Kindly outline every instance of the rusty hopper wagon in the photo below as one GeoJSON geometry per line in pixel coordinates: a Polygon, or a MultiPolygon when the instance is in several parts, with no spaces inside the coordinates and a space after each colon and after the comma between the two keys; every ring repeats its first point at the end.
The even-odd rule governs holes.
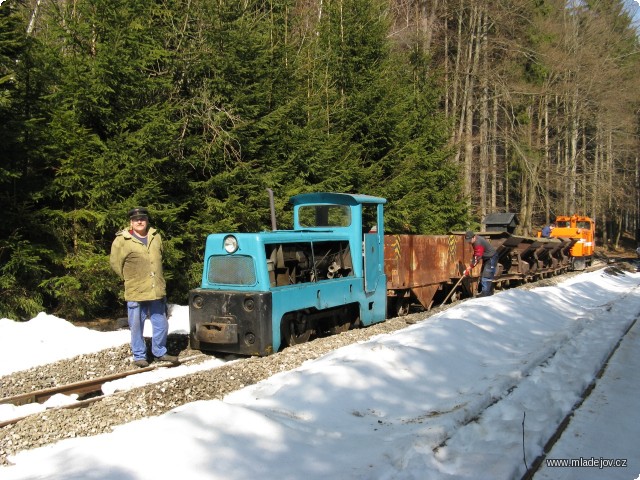
{"type": "MultiPolygon", "coordinates": [[[[449,298],[453,301],[475,295],[477,288],[477,283],[481,270],[481,262],[476,266],[469,277],[464,278],[455,292],[450,292],[462,276],[472,257],[472,248],[464,239],[464,232],[454,232],[449,235],[384,235],[384,269],[387,280],[387,306],[389,315],[402,316],[408,313],[412,305],[418,305],[427,310],[449,298]]],[[[506,232],[488,231],[477,233],[488,239],[499,253],[498,267],[494,281],[496,290],[508,288],[566,272],[571,266],[570,248],[575,244],[575,239],[550,239],[516,236],[506,232]]]]}
{"type": "MultiPolygon", "coordinates": [[[[453,232],[449,235],[384,235],[384,271],[387,278],[387,301],[388,315],[405,316],[413,304],[428,309],[449,299],[453,301],[475,295],[482,264],[476,266],[469,277],[460,280],[472,257],[472,247],[464,241],[464,232],[453,232]]],[[[572,252],[578,239],[570,237],[548,239],[544,238],[520,236],[514,234],[517,221],[515,214],[509,213],[489,214],[483,222],[486,230],[478,233],[488,239],[499,253],[498,267],[494,281],[496,290],[508,288],[565,272],[574,266],[572,252]]]]}
{"type": "MultiPolygon", "coordinates": [[[[461,276],[471,260],[473,252],[470,244],[464,242],[464,235],[460,233],[449,235],[386,235],[384,242],[384,267],[387,278],[388,313],[402,316],[408,313],[410,305],[417,301],[423,308],[429,309],[439,297],[444,297],[461,276]]],[[[472,296],[476,287],[469,281],[465,281],[460,294],[465,291],[472,296]]],[[[473,275],[479,275],[480,265],[474,268],[473,275]]]]}

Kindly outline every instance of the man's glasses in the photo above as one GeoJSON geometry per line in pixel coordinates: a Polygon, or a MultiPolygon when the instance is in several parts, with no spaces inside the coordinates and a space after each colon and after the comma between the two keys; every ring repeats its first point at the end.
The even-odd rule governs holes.
{"type": "Polygon", "coordinates": [[[131,219],[134,222],[146,222],[148,219],[148,217],[135,217],[131,219]]]}

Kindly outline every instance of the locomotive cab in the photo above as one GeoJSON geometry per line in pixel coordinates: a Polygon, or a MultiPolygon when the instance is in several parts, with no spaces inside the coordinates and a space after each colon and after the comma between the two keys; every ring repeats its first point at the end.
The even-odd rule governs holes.
{"type": "Polygon", "coordinates": [[[566,238],[574,240],[570,249],[571,261],[573,270],[583,270],[591,264],[595,248],[595,222],[592,218],[584,216],[575,215],[569,216],[560,216],[556,217],[556,227],[551,231],[551,236],[557,238],[566,238]]]}
{"type": "Polygon", "coordinates": [[[357,325],[367,325],[385,320],[386,304],[386,279],[383,269],[383,207],[385,199],[370,196],[332,193],[310,193],[292,197],[294,212],[293,229],[233,234],[225,233],[208,235],[206,242],[202,284],[189,293],[190,331],[191,347],[203,351],[234,353],[245,355],[268,355],[285,346],[304,342],[316,335],[341,332],[357,325]],[[363,217],[376,225],[363,234],[363,217]]]}

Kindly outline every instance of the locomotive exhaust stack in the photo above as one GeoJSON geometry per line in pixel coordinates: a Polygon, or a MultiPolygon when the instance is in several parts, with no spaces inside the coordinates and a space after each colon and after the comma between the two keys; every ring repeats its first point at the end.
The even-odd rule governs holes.
{"type": "Polygon", "coordinates": [[[278,230],[277,229],[277,224],[276,219],[275,208],[274,195],[272,189],[268,188],[266,189],[269,195],[270,212],[271,220],[272,231],[278,230]]]}

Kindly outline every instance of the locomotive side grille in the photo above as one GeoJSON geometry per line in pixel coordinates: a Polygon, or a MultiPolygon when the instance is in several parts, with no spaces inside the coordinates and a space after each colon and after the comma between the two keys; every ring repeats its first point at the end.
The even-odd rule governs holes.
{"type": "Polygon", "coordinates": [[[209,266],[207,278],[210,283],[233,285],[254,285],[256,282],[256,276],[253,261],[251,257],[238,255],[232,256],[212,256],[209,261],[209,266]]]}

